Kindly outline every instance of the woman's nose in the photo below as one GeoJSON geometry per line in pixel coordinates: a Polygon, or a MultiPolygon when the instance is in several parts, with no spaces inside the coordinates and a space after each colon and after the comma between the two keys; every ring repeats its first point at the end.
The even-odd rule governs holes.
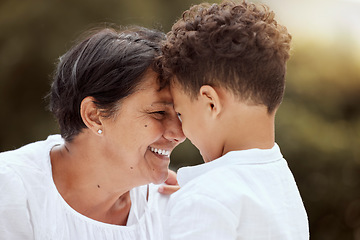
{"type": "Polygon", "coordinates": [[[186,138],[182,130],[182,126],[180,121],[177,116],[173,116],[175,117],[168,118],[166,122],[168,123],[165,126],[166,129],[165,130],[164,137],[170,141],[175,142],[178,144],[184,141],[186,138]]]}

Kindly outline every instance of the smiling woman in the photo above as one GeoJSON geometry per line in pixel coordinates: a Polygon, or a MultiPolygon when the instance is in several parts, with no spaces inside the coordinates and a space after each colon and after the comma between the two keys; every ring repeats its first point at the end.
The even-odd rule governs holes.
{"type": "MultiPolygon", "coordinates": [[[[178,120],[172,106],[172,98],[167,87],[160,90],[157,81],[157,75],[153,70],[149,70],[145,74],[141,83],[134,93],[122,100],[120,108],[118,112],[114,118],[99,118],[102,125],[96,126],[95,129],[102,128],[103,132],[97,144],[100,154],[106,158],[113,160],[109,162],[109,171],[114,172],[113,176],[123,178],[125,174],[130,174],[132,178],[142,180],[136,185],[147,184],[148,182],[161,183],[165,181],[167,177],[167,171],[170,159],[169,155],[172,150],[182,139],[178,120]],[[133,171],[126,173],[126,169],[132,167],[133,171]]],[[[118,181],[121,179],[113,179],[113,181],[118,181]]],[[[97,108],[93,105],[95,112],[97,108]]],[[[94,122],[88,125],[95,125],[94,122]]]]}
{"type": "Polygon", "coordinates": [[[76,45],[60,58],[51,89],[50,95],[50,108],[59,122],[61,135],[49,136],[47,140],[30,144],[14,151],[0,153],[0,191],[7,194],[0,194],[0,235],[5,239],[162,239],[162,230],[159,203],[166,200],[156,193],[156,188],[149,183],[163,183],[168,175],[169,155],[174,148],[185,139],[181,129],[181,125],[173,108],[169,87],[163,85],[154,60],[160,53],[159,43],[165,37],[162,33],[142,28],[135,28],[122,31],[106,29],[93,33],[76,45]]]}

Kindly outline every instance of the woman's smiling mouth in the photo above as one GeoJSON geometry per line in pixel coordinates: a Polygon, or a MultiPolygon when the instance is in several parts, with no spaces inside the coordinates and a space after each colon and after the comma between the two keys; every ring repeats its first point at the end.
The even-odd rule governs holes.
{"type": "Polygon", "coordinates": [[[152,152],[162,156],[170,157],[170,155],[171,151],[162,149],[158,149],[153,147],[149,147],[149,148],[152,152]]]}

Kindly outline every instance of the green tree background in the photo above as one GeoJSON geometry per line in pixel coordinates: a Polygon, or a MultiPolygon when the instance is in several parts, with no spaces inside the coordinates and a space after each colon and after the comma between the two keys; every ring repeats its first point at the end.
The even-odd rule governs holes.
{"type": "MultiPolygon", "coordinates": [[[[334,39],[312,37],[312,33],[296,32],[296,24],[290,25],[294,35],[292,57],[288,65],[287,85],[285,97],[276,119],[276,135],[277,141],[295,176],[309,216],[311,240],[335,240],[360,239],[360,55],[359,38],[352,37],[352,30],[341,28],[334,39]]],[[[101,1],[91,0],[52,0],[44,1],[38,0],[26,1],[2,0],[0,4],[0,126],[2,126],[0,137],[0,151],[11,150],[33,141],[44,139],[50,134],[59,133],[56,121],[46,109],[47,104],[44,98],[50,86],[50,77],[54,69],[56,60],[72,45],[72,40],[76,39],[83,31],[95,26],[107,26],[109,22],[121,25],[136,24],[152,28],[157,28],[167,32],[173,23],[189,5],[201,2],[197,0],[155,0],[147,1],[139,0],[125,1],[105,0],[101,1]]],[[[198,164],[202,162],[199,152],[187,141],[173,151],[171,167],[175,169],[182,166],[198,164]]],[[[268,4],[278,10],[283,20],[288,20],[286,16],[294,14],[294,10],[279,8],[279,0],[269,1],[268,4]]],[[[360,6],[354,3],[355,9],[360,10],[360,6]]],[[[304,24],[306,24],[306,14],[304,13],[304,24]]]]}

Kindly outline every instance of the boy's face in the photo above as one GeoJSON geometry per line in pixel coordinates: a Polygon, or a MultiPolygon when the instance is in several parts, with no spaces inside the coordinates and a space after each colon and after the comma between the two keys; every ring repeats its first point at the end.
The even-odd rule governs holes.
{"type": "Polygon", "coordinates": [[[213,138],[209,137],[210,129],[207,125],[206,112],[205,114],[206,108],[203,104],[199,99],[191,99],[182,89],[176,82],[171,84],[171,92],[173,99],[174,104],[174,108],[177,113],[182,124],[182,128],[185,136],[198,148],[205,162],[211,161],[219,156],[214,156],[213,152],[214,148],[210,145],[215,142],[213,138]]]}

